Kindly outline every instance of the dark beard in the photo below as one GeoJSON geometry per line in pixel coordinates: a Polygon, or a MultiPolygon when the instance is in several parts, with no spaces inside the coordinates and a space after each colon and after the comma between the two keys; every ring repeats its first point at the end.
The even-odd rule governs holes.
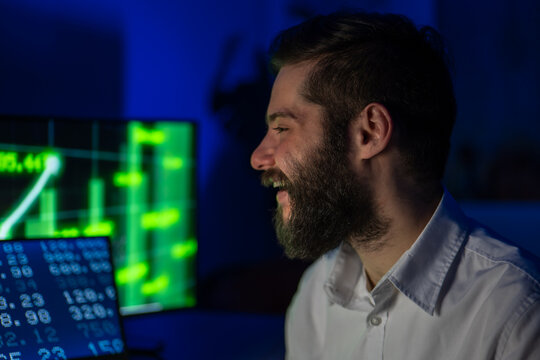
{"type": "Polygon", "coordinates": [[[348,157],[337,150],[329,144],[325,144],[310,155],[305,163],[291,162],[292,175],[290,180],[279,170],[270,170],[263,175],[263,183],[269,184],[268,178],[285,180],[285,189],[289,193],[291,216],[287,221],[283,221],[282,210],[279,206],[274,215],[274,224],[278,239],[288,257],[312,260],[335,248],[343,241],[349,241],[354,246],[361,246],[372,249],[381,245],[378,239],[387,231],[388,222],[378,216],[375,206],[371,188],[355,175],[348,165],[348,157]]]}

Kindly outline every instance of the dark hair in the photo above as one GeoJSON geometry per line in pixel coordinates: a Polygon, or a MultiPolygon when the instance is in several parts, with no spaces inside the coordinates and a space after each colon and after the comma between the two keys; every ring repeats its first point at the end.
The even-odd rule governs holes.
{"type": "Polygon", "coordinates": [[[407,169],[418,180],[438,180],[442,178],[450,146],[450,138],[456,114],[456,105],[451,78],[447,64],[447,54],[439,34],[432,27],[424,27],[419,30],[410,20],[403,16],[388,14],[362,13],[336,13],[328,15],[315,17],[280,33],[271,46],[271,66],[276,74],[282,66],[296,64],[306,61],[314,61],[315,65],[306,83],[304,96],[310,101],[323,106],[327,122],[326,127],[328,131],[341,134],[343,141],[335,146],[347,147],[348,143],[347,129],[350,123],[366,105],[372,102],[379,102],[388,109],[395,123],[395,140],[400,148],[407,169]]]}

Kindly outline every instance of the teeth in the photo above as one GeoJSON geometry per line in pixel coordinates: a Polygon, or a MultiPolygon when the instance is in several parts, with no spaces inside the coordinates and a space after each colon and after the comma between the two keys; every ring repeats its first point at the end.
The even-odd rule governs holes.
{"type": "Polygon", "coordinates": [[[282,187],[283,186],[283,182],[274,182],[273,185],[274,188],[282,187]]]}

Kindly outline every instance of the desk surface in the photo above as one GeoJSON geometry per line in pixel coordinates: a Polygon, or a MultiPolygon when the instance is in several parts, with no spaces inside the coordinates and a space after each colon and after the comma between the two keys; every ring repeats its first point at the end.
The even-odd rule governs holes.
{"type": "Polygon", "coordinates": [[[128,349],[144,350],[134,352],[133,359],[162,359],[166,360],[187,359],[218,359],[222,360],[231,359],[237,360],[250,359],[270,360],[283,359],[284,355],[284,317],[280,316],[240,313],[226,313],[195,310],[185,310],[144,315],[124,318],[124,323],[128,349]],[[160,357],[144,355],[145,350],[154,350],[159,348],[160,357]]]}

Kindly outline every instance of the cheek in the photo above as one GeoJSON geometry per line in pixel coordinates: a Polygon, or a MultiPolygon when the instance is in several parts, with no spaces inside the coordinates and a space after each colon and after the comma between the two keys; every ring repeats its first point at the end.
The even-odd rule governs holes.
{"type": "Polygon", "coordinates": [[[306,143],[306,139],[299,139],[299,138],[290,136],[282,140],[279,146],[276,150],[275,155],[276,163],[278,167],[285,172],[285,169],[289,169],[293,168],[295,163],[303,163],[310,160],[308,154],[311,152],[309,144],[306,143]]]}
{"type": "Polygon", "coordinates": [[[282,141],[279,145],[275,150],[274,157],[276,165],[280,170],[284,171],[291,166],[289,166],[291,160],[295,155],[293,149],[295,148],[291,146],[290,147],[287,141],[282,141]]]}
{"type": "Polygon", "coordinates": [[[294,177],[295,171],[294,169],[298,167],[297,164],[302,160],[298,160],[297,155],[290,152],[284,152],[275,154],[275,160],[276,166],[286,177],[290,182],[294,177]]]}

